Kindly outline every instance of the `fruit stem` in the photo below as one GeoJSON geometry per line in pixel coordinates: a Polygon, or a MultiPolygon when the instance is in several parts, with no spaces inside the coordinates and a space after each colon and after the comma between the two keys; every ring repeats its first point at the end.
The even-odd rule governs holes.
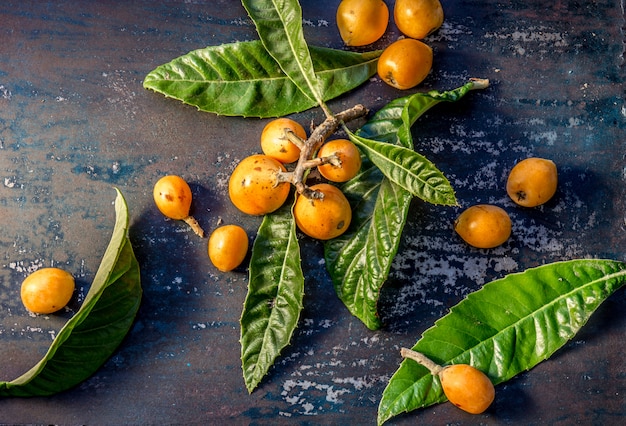
{"type": "Polygon", "coordinates": [[[423,354],[412,350],[407,348],[401,348],[401,356],[412,360],[427,368],[432,375],[437,375],[444,368],[431,360],[423,354]]]}
{"type": "Polygon", "coordinates": [[[303,167],[310,169],[314,168],[318,166],[327,164],[331,164],[335,166],[341,166],[341,159],[335,154],[330,155],[322,157],[317,157],[309,160],[303,163],[303,167]]]}
{"type": "Polygon", "coordinates": [[[333,116],[327,113],[327,118],[318,126],[314,129],[302,148],[298,162],[293,172],[292,181],[298,193],[309,197],[314,191],[307,191],[307,187],[305,183],[305,174],[309,168],[308,165],[314,155],[329,136],[334,133],[341,124],[357,119],[366,115],[368,111],[363,105],[359,104],[333,116]]]}
{"type": "Polygon", "coordinates": [[[276,174],[276,181],[274,187],[278,186],[281,183],[289,183],[293,182],[293,172],[286,171],[278,171],[276,174]]]}
{"type": "Polygon", "coordinates": [[[303,149],[305,145],[305,141],[304,141],[290,129],[288,128],[287,128],[284,130],[285,134],[285,138],[289,141],[295,145],[301,150],[303,149]]]}
{"type": "Polygon", "coordinates": [[[201,237],[202,239],[204,236],[204,232],[203,230],[199,224],[196,219],[191,216],[188,216],[182,220],[189,225],[195,234],[201,237]]]}
{"type": "Polygon", "coordinates": [[[489,85],[489,81],[488,79],[476,78],[470,78],[470,80],[473,84],[471,88],[471,90],[478,90],[487,88],[489,85]]]}

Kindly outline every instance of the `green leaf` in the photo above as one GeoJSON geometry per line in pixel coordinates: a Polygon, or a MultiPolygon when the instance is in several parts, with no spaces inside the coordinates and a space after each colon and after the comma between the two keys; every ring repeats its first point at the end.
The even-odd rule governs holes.
{"type": "MultiPolygon", "coordinates": [[[[508,276],[485,285],[482,289],[469,295],[424,333],[413,349],[424,354],[440,365],[464,363],[469,364],[486,373],[495,385],[503,382],[547,359],[575,335],[601,303],[626,282],[626,263],[608,260],[574,260],[545,265],[508,276]]],[[[446,400],[438,378],[431,375],[425,368],[410,360],[405,360],[390,380],[383,393],[378,412],[378,424],[382,424],[393,416],[446,400]]]]}
{"type": "MultiPolygon", "coordinates": [[[[454,90],[441,92],[436,91],[432,91],[422,94],[417,94],[409,97],[402,111],[402,125],[398,130],[398,140],[411,140],[411,128],[415,121],[431,108],[436,105],[442,102],[455,102],[459,100],[472,90],[479,90],[487,88],[489,84],[488,79],[482,79],[472,78],[470,81],[454,90]]],[[[409,148],[413,147],[411,142],[411,145],[402,145],[409,148]]]]}
{"type": "MultiPolygon", "coordinates": [[[[377,304],[381,288],[386,280],[394,257],[397,252],[412,197],[411,193],[385,178],[377,167],[366,159],[359,175],[342,187],[352,206],[354,214],[351,226],[346,233],[325,243],[325,259],[337,294],[351,313],[357,317],[370,329],[378,329],[381,325],[377,310],[377,304]]],[[[355,135],[360,137],[413,149],[411,127],[419,117],[432,107],[441,102],[455,102],[471,90],[486,87],[486,80],[477,80],[468,83],[452,91],[421,93],[393,100],[374,115],[355,135]]]]}
{"type": "Polygon", "coordinates": [[[250,264],[248,291],[244,304],[241,320],[241,346],[243,375],[247,389],[251,392],[256,388],[271,367],[283,348],[287,346],[296,327],[303,307],[304,287],[304,277],[301,267],[300,251],[296,235],[296,227],[289,206],[284,206],[276,212],[265,216],[259,229],[253,246],[250,264]]]}
{"type": "Polygon", "coordinates": [[[272,57],[277,61],[283,71],[296,85],[305,96],[319,104],[323,104],[322,88],[314,71],[313,64],[303,31],[302,22],[302,10],[297,0],[242,0],[243,5],[256,26],[257,31],[263,44],[272,57]]]}
{"type": "Polygon", "coordinates": [[[117,190],[117,197],[115,202],[116,220],[111,239],[92,284],[79,311],[60,330],[43,359],[27,372],[13,381],[0,383],[0,396],[39,396],[50,395],[70,388],[89,378],[113,353],[122,341],[132,325],[141,301],[140,269],[127,236],[128,226],[128,209],[122,194],[117,190]]]}
{"type": "Polygon", "coordinates": [[[425,157],[411,149],[405,147],[377,141],[358,136],[348,131],[350,139],[362,149],[367,157],[379,168],[386,178],[403,189],[429,203],[445,205],[456,205],[456,198],[453,190],[448,180],[436,166],[425,157]]]}
{"type": "MultiPolygon", "coordinates": [[[[285,75],[279,65],[264,47],[260,40],[212,46],[190,52],[156,68],[146,76],[143,83],[144,87],[196,107],[202,111],[231,116],[277,117],[303,111],[316,106],[317,102],[304,96],[291,79],[285,75]]],[[[376,66],[380,51],[360,53],[310,46],[314,69],[322,87],[323,100],[328,101],[359,86],[376,73],[376,66]]]]}
{"type": "Polygon", "coordinates": [[[350,232],[325,243],[325,259],[337,294],[352,314],[358,318],[370,329],[375,330],[382,326],[377,310],[377,306],[380,290],[387,277],[391,263],[397,251],[409,204],[412,198],[411,194],[386,179],[382,179],[379,170],[371,167],[362,176],[366,174],[372,179],[363,183],[359,188],[359,182],[353,180],[343,188],[352,192],[347,195],[353,207],[353,217],[350,232]],[[357,199],[356,193],[363,193],[361,198],[357,199]]]}

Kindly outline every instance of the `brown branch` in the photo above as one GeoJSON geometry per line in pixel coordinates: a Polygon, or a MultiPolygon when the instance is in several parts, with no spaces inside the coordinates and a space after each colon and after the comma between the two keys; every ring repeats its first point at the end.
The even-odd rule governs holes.
{"type": "Polygon", "coordinates": [[[363,117],[368,113],[367,109],[360,104],[341,112],[333,116],[329,116],[318,126],[314,129],[302,148],[298,162],[291,176],[291,180],[295,187],[297,192],[309,198],[318,196],[313,191],[309,190],[305,183],[307,171],[312,167],[310,162],[315,154],[323,144],[328,137],[334,133],[341,124],[363,117]]]}
{"type": "Polygon", "coordinates": [[[336,166],[341,166],[341,159],[335,154],[333,154],[328,156],[320,157],[313,158],[303,163],[303,166],[308,169],[312,169],[313,168],[321,165],[330,164],[336,166]]]}
{"type": "Polygon", "coordinates": [[[284,133],[285,131],[285,136],[287,140],[295,145],[302,150],[305,144],[305,142],[290,129],[289,128],[285,128],[284,133]]]}

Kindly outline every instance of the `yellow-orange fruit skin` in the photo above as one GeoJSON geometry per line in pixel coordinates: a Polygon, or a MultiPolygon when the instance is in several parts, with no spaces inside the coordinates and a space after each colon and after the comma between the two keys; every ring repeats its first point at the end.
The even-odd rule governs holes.
{"type": "Polygon", "coordinates": [[[244,260],[248,250],[249,241],[246,231],[241,227],[237,225],[223,225],[214,230],[209,238],[208,247],[208,254],[211,261],[216,268],[223,272],[231,271],[239,266],[244,260]]]}
{"type": "Polygon", "coordinates": [[[479,414],[484,412],[491,404],[495,397],[495,390],[493,385],[489,378],[481,371],[467,364],[457,364],[444,367],[438,374],[441,382],[444,393],[450,402],[459,408],[471,414],[479,414]]]}
{"type": "Polygon", "coordinates": [[[496,247],[507,241],[511,234],[512,225],[511,220],[507,212],[498,206],[486,204],[478,204],[470,207],[463,211],[454,222],[454,229],[465,242],[477,248],[487,249],[496,247]]]}
{"type": "Polygon", "coordinates": [[[382,37],[386,30],[389,18],[389,10],[387,5],[381,0],[342,0],[337,9],[336,16],[336,22],[342,39],[347,46],[364,46],[373,43],[382,37]]]}
{"type": "Polygon", "coordinates": [[[440,0],[396,0],[394,7],[394,21],[398,29],[407,36],[416,39],[422,39],[440,28],[444,20],[444,12],[440,0]]]}
{"type": "Polygon", "coordinates": [[[377,68],[377,72],[379,76],[383,81],[391,86],[401,90],[405,90],[410,89],[418,85],[428,76],[433,64],[433,52],[430,46],[418,40],[409,38],[405,38],[397,41],[385,48],[378,61],[377,68]]]}
{"type": "Polygon", "coordinates": [[[192,195],[190,187],[184,179],[175,175],[167,175],[158,180],[153,189],[153,196],[155,203],[162,214],[171,219],[181,220],[188,217],[192,201],[192,195]]]}
{"type": "Polygon", "coordinates": [[[517,204],[524,207],[535,207],[545,203],[555,195],[557,189],[558,179],[557,167],[553,161],[547,159],[535,157],[531,157],[523,160],[516,164],[511,170],[507,179],[506,190],[510,198],[517,204]]]}
{"type": "Polygon", "coordinates": [[[26,277],[21,286],[21,299],[26,309],[34,313],[41,314],[48,314],[53,313],[65,307],[71,298],[75,288],[75,282],[73,276],[66,271],[59,268],[41,268],[26,277]]]}
{"type": "Polygon", "coordinates": [[[357,175],[361,167],[362,162],[360,152],[354,143],[346,139],[338,139],[328,141],[319,149],[317,157],[326,157],[334,154],[339,158],[341,165],[337,166],[328,163],[317,167],[321,175],[330,181],[335,182],[345,182],[351,179],[357,175]]]}
{"type": "Polygon", "coordinates": [[[233,204],[242,212],[252,215],[262,215],[273,212],[283,205],[289,195],[290,187],[289,182],[279,182],[277,173],[287,171],[281,162],[265,155],[257,154],[243,159],[233,171],[229,180],[229,196],[233,204]]]}
{"type": "Polygon", "coordinates": [[[352,214],[350,205],[346,197],[337,187],[324,183],[310,186],[311,190],[323,192],[324,197],[321,199],[310,199],[302,195],[299,195],[294,206],[293,213],[296,224],[301,231],[310,237],[321,240],[328,240],[341,235],[347,230],[351,222],[352,214]]]}
{"type": "Polygon", "coordinates": [[[278,118],[268,123],[264,128],[261,134],[261,148],[264,154],[274,158],[284,164],[292,163],[298,160],[300,155],[300,148],[287,139],[285,132],[285,128],[294,132],[294,134],[304,141],[307,135],[305,129],[298,123],[293,120],[286,118],[278,118]]]}

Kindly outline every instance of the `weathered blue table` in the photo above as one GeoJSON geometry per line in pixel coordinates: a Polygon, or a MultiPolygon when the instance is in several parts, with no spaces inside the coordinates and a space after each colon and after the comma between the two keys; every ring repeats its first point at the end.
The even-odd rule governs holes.
{"type": "MultiPolygon", "coordinates": [[[[164,220],[152,202],[152,184],[165,173],[181,174],[193,185],[195,217],[209,230],[222,218],[242,224],[252,235],[261,220],[240,215],[228,201],[226,181],[237,160],[259,150],[257,137],[267,120],[222,117],[205,113],[141,88],[144,76],[157,66],[198,47],[257,38],[242,6],[235,0],[7,2],[0,6],[0,380],[14,379],[39,360],[66,318],[62,316],[35,317],[27,314],[19,301],[19,284],[29,272],[43,266],[62,266],[76,275],[80,294],[85,294],[107,245],[113,222],[114,185],[120,188],[128,201],[132,223],[130,236],[142,269],[144,299],[134,327],[115,355],[91,378],[70,391],[46,398],[0,399],[0,423],[111,424],[374,424],[381,393],[400,361],[399,347],[414,345],[421,333],[465,296],[495,278],[547,262],[583,257],[626,259],[625,204],[623,13],[620,2],[529,1],[525,2],[445,0],[446,22],[428,41],[435,51],[434,71],[417,90],[456,88],[471,77],[490,78],[491,87],[450,105],[439,105],[420,119],[415,129],[416,147],[444,171],[455,187],[461,208],[445,208],[413,202],[402,244],[379,304],[385,328],[370,332],[338,301],[322,262],[322,246],[302,238],[305,249],[306,297],[300,325],[290,345],[258,389],[249,396],[243,382],[239,358],[239,319],[248,281],[245,271],[221,274],[209,264],[205,243],[178,223],[164,220]],[[549,157],[559,165],[560,185],[556,197],[542,208],[521,211],[506,198],[503,187],[508,169],[516,160],[531,155],[549,157]],[[503,204],[513,218],[513,237],[504,247],[487,251],[471,250],[453,234],[451,223],[462,208],[481,201],[503,204]]],[[[625,295],[623,288],[606,301],[576,337],[546,362],[498,387],[496,402],[486,413],[475,418],[446,403],[396,418],[389,424],[623,424],[626,416],[625,295]]],[[[306,37],[311,44],[343,48],[333,20],[338,1],[302,1],[306,37]]],[[[374,111],[401,94],[376,79],[329,104],[337,111],[361,102],[374,111]]],[[[304,124],[321,119],[321,112],[313,110],[294,116],[304,124]]],[[[382,47],[400,35],[393,25],[376,47],[382,47]]]]}

